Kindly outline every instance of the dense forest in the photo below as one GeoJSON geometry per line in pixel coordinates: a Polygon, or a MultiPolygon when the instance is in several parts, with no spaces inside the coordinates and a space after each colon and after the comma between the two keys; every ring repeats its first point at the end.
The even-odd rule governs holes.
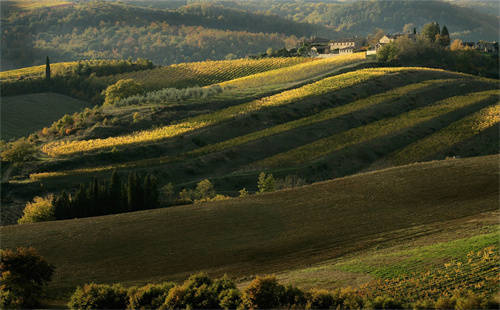
{"type": "Polygon", "coordinates": [[[22,10],[9,2],[2,1],[2,27],[2,70],[42,64],[48,54],[54,62],[84,59],[108,59],[147,58],[160,65],[194,61],[229,59],[259,54],[270,48],[275,50],[294,46],[304,37],[319,36],[331,39],[356,36],[362,37],[381,29],[385,32],[400,32],[406,25],[418,28],[431,21],[438,21],[452,29],[451,37],[467,41],[494,40],[498,38],[498,16],[481,13],[479,9],[492,8],[494,3],[478,4],[478,10],[470,10],[471,3],[464,0],[451,2],[436,1],[327,1],[317,2],[265,0],[261,1],[221,0],[170,0],[166,1],[134,0],[119,2],[111,1],[80,1],[65,5],[27,10],[22,10]]]}
{"type": "Polygon", "coordinates": [[[174,11],[144,8],[117,3],[101,2],[91,2],[57,7],[49,7],[28,11],[20,11],[13,7],[4,7],[2,21],[4,30],[2,36],[2,70],[32,65],[41,64],[46,54],[54,61],[69,61],[77,59],[98,59],[149,58],[157,64],[166,64],[213,59],[237,58],[259,53],[270,47],[276,49],[297,45],[297,37],[309,36],[315,34],[325,34],[326,28],[321,26],[294,22],[279,17],[254,14],[235,9],[226,9],[220,6],[194,4],[174,11]]]}

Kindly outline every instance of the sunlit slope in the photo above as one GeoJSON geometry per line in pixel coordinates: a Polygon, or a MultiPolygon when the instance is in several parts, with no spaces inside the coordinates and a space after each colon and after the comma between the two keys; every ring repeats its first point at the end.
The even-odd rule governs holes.
{"type": "MultiPolygon", "coordinates": [[[[168,169],[174,169],[177,180],[185,180],[194,176],[183,175],[182,167],[188,167],[197,161],[205,162],[203,166],[197,165],[197,175],[193,178],[212,177],[220,171],[224,173],[254,170],[256,174],[264,169],[288,169],[288,174],[296,173],[315,180],[355,173],[374,162],[447,126],[497,103],[498,94],[496,81],[440,70],[424,68],[377,68],[358,70],[338,75],[260,99],[192,117],[164,127],[135,133],[131,135],[80,141],[55,142],[44,146],[44,150],[51,155],[74,155],[74,167],[81,157],[100,159],[98,151],[105,153],[115,147],[115,155],[108,157],[113,164],[80,167],[75,169],[48,169],[44,172],[30,175],[34,179],[79,174],[91,175],[96,172],[103,172],[118,168],[151,168],[163,165],[168,169]],[[308,165],[321,161],[339,166],[331,167],[335,174],[321,177],[312,175],[308,165]],[[348,171],[339,159],[346,158],[349,153],[349,158],[363,162],[348,171]],[[365,150],[376,144],[384,147],[374,156],[365,156],[365,150]],[[117,151],[124,156],[116,157],[117,151]],[[203,141],[196,144],[190,141],[203,141]],[[141,160],[132,160],[140,156],[141,160]]],[[[454,140],[460,141],[478,134],[499,121],[488,118],[482,126],[477,128],[462,126],[462,135],[454,140]]],[[[485,113],[479,113],[476,117],[480,123],[485,113]]],[[[416,156],[407,162],[420,161],[420,157],[416,156]]],[[[441,145],[442,150],[454,144],[441,145]]],[[[424,159],[433,159],[431,154],[424,159]]]]}
{"type": "Polygon", "coordinates": [[[101,217],[2,227],[2,247],[33,246],[49,261],[57,267],[51,286],[55,289],[63,289],[87,282],[124,282],[128,284],[141,282],[183,278],[187,274],[203,270],[215,274],[228,273],[232,276],[247,276],[257,273],[270,273],[318,262],[376,243],[380,233],[393,234],[393,238],[401,238],[410,227],[459,218],[497,209],[499,189],[498,164],[499,156],[494,156],[429,162],[356,175],[294,189],[230,200],[101,217]]]}
{"type": "Polygon", "coordinates": [[[198,86],[205,86],[259,73],[313,61],[314,59],[310,58],[294,57],[280,58],[282,57],[272,57],[274,58],[252,59],[246,59],[184,63],[160,67],[148,70],[119,74],[111,76],[102,77],[98,79],[104,83],[111,84],[121,79],[133,79],[142,84],[148,89],[175,88],[180,88],[198,86]]]}
{"type": "Polygon", "coordinates": [[[37,94],[31,94],[5,97],[0,101],[1,113],[1,138],[5,140],[27,136],[33,132],[49,125],[66,114],[71,114],[91,105],[86,102],[63,95],[54,93],[39,93],[37,94]]]}

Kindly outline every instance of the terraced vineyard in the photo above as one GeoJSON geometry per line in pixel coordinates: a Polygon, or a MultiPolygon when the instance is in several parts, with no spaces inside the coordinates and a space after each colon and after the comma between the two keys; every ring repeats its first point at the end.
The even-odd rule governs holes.
{"type": "MultiPolygon", "coordinates": [[[[314,142],[275,156],[266,159],[255,164],[256,167],[267,167],[284,166],[302,164],[346,147],[357,144],[399,131],[403,129],[412,127],[454,111],[454,110],[471,106],[483,101],[489,100],[496,104],[500,94],[500,90],[494,90],[467,94],[468,95],[452,97],[426,107],[416,109],[393,118],[385,119],[326,138],[314,142]]],[[[481,115],[487,122],[490,115],[481,115]]],[[[469,127],[467,131],[472,131],[476,131],[474,127],[469,127]]],[[[472,135],[468,132],[467,135],[472,135]]]]}
{"type": "Polygon", "coordinates": [[[148,89],[177,88],[181,88],[197,86],[204,86],[219,83],[230,80],[271,70],[282,68],[313,61],[313,58],[292,57],[282,58],[245,59],[218,61],[209,61],[177,64],[148,70],[121,74],[100,78],[99,80],[106,84],[112,84],[121,79],[132,79],[143,84],[148,89]]]}
{"type": "MultiPolygon", "coordinates": [[[[153,145],[160,147],[141,160],[126,160],[107,165],[91,165],[71,170],[56,170],[33,173],[30,179],[47,181],[51,178],[78,175],[87,176],[117,169],[157,169],[161,167],[175,170],[177,174],[185,167],[200,161],[210,161],[206,169],[199,167],[195,179],[204,176],[210,177],[208,169],[224,169],[225,173],[233,173],[237,179],[241,175],[256,175],[262,170],[272,170],[279,174],[304,174],[303,167],[315,162],[336,161],[331,155],[339,156],[380,139],[391,146],[375,157],[364,160],[359,169],[374,161],[390,162],[390,154],[428,136],[471,114],[481,126],[467,127],[469,123],[462,125],[462,136],[455,138],[454,143],[440,144],[443,149],[481,132],[499,121],[490,115],[494,112],[473,114],[482,109],[489,109],[497,100],[499,95],[495,81],[441,70],[422,68],[376,68],[359,70],[330,77],[267,97],[192,117],[164,127],[139,132],[129,135],[82,141],[62,141],[43,145],[43,151],[52,156],[69,156],[77,161],[81,158],[100,158],[99,152],[108,152],[113,148],[124,154],[143,154],[141,150],[153,145]],[[204,145],[186,144],[179,148],[179,142],[185,135],[208,142],[204,145]],[[229,154],[241,154],[228,164],[226,159],[229,154]],[[394,144],[390,140],[403,135],[405,141],[394,144]],[[166,156],[154,157],[155,152],[172,154],[166,156]],[[275,118],[276,113],[284,113],[285,117],[275,118]],[[260,120],[257,124],[252,120],[258,115],[260,120]]],[[[346,171],[337,168],[336,177],[357,171],[346,171]]],[[[317,181],[319,177],[305,172],[304,176],[317,181]]],[[[187,181],[193,177],[186,174],[179,178],[187,181]]],[[[431,147],[426,154],[432,159],[431,147]]],[[[415,159],[408,162],[420,159],[415,152],[415,159]]],[[[352,158],[362,155],[354,153],[352,158]]]]}
{"type": "Polygon", "coordinates": [[[50,143],[43,146],[43,151],[52,156],[66,155],[81,152],[85,152],[107,148],[140,143],[146,143],[176,136],[205,127],[210,126],[235,117],[257,111],[267,107],[278,106],[287,104],[293,101],[303,99],[315,95],[320,95],[337,89],[344,88],[360,83],[367,80],[394,71],[390,69],[380,70],[371,70],[367,69],[330,78],[299,88],[284,92],[268,97],[247,103],[230,107],[219,111],[189,119],[176,124],[157,129],[138,132],[131,135],[84,141],[50,143]]]}

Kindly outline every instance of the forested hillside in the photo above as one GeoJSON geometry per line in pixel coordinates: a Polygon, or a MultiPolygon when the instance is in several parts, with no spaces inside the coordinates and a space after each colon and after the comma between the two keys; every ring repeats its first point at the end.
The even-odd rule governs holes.
{"type": "Polygon", "coordinates": [[[236,7],[266,14],[275,14],[299,22],[304,22],[325,25],[345,34],[362,36],[371,33],[377,28],[383,29],[387,32],[400,32],[406,24],[413,24],[418,28],[429,22],[436,21],[442,24],[446,24],[452,32],[452,37],[457,37],[466,40],[498,40],[498,16],[488,15],[497,14],[500,8],[498,2],[482,1],[461,1],[449,2],[433,0],[429,1],[398,0],[378,1],[305,1],[291,0],[287,1],[269,0],[258,1],[226,0],[214,0],[213,2],[229,7],[236,7]],[[484,14],[489,10],[489,14],[484,14]]]}
{"type": "Polygon", "coordinates": [[[269,48],[277,49],[296,46],[298,37],[308,36],[319,33],[326,34],[327,30],[322,26],[294,22],[275,16],[265,16],[234,9],[226,9],[220,6],[192,5],[176,10],[160,10],[108,2],[92,2],[43,7],[30,10],[25,10],[19,2],[2,2],[2,26],[5,30],[2,35],[2,70],[42,64],[47,54],[54,61],[71,61],[81,59],[106,59],[149,58],[156,64],[167,64],[183,62],[244,57],[248,55],[261,53],[269,48]]]}

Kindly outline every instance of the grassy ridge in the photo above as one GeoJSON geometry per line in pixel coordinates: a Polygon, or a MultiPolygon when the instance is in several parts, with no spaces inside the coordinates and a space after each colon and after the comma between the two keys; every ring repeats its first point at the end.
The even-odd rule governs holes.
{"type": "Polygon", "coordinates": [[[399,130],[410,127],[453,111],[457,109],[466,107],[477,103],[486,100],[496,99],[499,94],[497,90],[472,93],[465,96],[452,97],[426,107],[419,108],[393,118],[385,119],[335,135],[328,137],[300,147],[287,152],[276,155],[258,162],[253,165],[256,167],[272,167],[305,163],[310,160],[324,156],[334,151],[392,133],[399,130]]]}
{"type": "Polygon", "coordinates": [[[382,75],[406,69],[396,69],[389,68],[385,69],[367,69],[343,74],[335,77],[327,78],[315,83],[250,102],[243,104],[229,107],[225,109],[187,119],[176,124],[163,127],[158,129],[146,130],[123,136],[80,141],[59,141],[46,144],[42,147],[43,151],[51,156],[67,155],[75,153],[92,151],[120,146],[151,142],[173,137],[198,129],[219,123],[223,121],[268,107],[284,105],[297,100],[311,96],[315,96],[327,93],[337,89],[345,88],[382,75]]]}
{"type": "Polygon", "coordinates": [[[380,233],[385,233],[387,238],[402,237],[412,226],[454,219],[496,209],[499,188],[497,166],[498,156],[483,157],[418,164],[352,176],[290,190],[217,202],[101,217],[1,227],[3,248],[32,245],[57,268],[52,285],[53,290],[65,290],[86,282],[123,282],[127,284],[182,278],[187,274],[202,270],[215,274],[228,273],[233,276],[244,276],[256,273],[275,272],[325,260],[379,242],[380,233]]]}
{"type": "MultiPolygon", "coordinates": [[[[411,102],[433,89],[441,91],[462,94],[465,89],[454,91],[450,86],[455,84],[464,85],[471,78],[475,85],[472,89],[478,90],[491,88],[494,84],[489,80],[484,80],[445,71],[419,68],[396,68],[394,69],[366,69],[325,79],[321,81],[273,96],[263,98],[261,102],[270,103],[277,107],[283,104],[278,99],[289,97],[291,103],[298,104],[302,102],[304,106],[309,106],[311,103],[323,99],[314,99],[304,102],[304,98],[311,94],[316,95],[326,93],[324,98],[329,98],[330,94],[335,94],[336,89],[344,89],[348,94],[350,87],[345,88],[335,80],[342,81],[351,76],[362,75],[367,77],[381,70],[386,73],[380,76],[388,76],[380,80],[378,76],[370,82],[372,86],[366,85],[367,89],[359,91],[361,97],[368,97],[343,104],[343,95],[335,99],[334,107],[325,109],[307,116],[266,128],[248,133],[252,128],[243,131],[234,137],[218,138],[220,142],[210,143],[204,146],[195,147],[192,151],[180,152],[176,146],[176,152],[170,155],[139,160],[131,161],[124,158],[120,163],[68,170],[37,173],[31,174],[32,180],[41,180],[46,178],[77,174],[87,174],[115,169],[154,166],[162,165],[171,162],[226,150],[276,135],[282,134],[305,127],[342,117],[349,114],[376,106],[382,103],[390,109],[390,104],[406,105],[405,97],[411,102]],[[370,96],[375,90],[388,83],[396,83],[400,85],[411,84],[370,96]],[[401,79],[409,81],[402,84],[401,79]]],[[[208,120],[215,115],[222,115],[228,111],[242,108],[248,103],[189,119],[189,121],[203,119],[208,120]]],[[[360,117],[372,117],[380,113],[388,113],[374,111],[360,117]]],[[[239,126],[233,122],[226,126],[239,126]]],[[[354,84],[359,87],[365,84],[354,84]]],[[[438,96],[438,98],[446,98],[446,96],[438,96]]],[[[209,126],[207,132],[212,132],[209,126]]],[[[185,125],[190,123],[180,122],[185,125]]],[[[385,89],[391,89],[386,85],[385,89]]],[[[214,135],[220,136],[214,131],[214,135]]]]}
{"type": "Polygon", "coordinates": [[[121,79],[133,79],[142,84],[148,89],[175,88],[181,88],[214,84],[238,78],[263,72],[282,68],[312,61],[312,58],[291,57],[285,58],[278,58],[248,59],[197,62],[177,64],[146,70],[121,74],[99,78],[99,80],[106,84],[112,84],[121,79]]]}
{"type": "Polygon", "coordinates": [[[493,106],[484,108],[477,112],[460,120],[455,122],[433,134],[412,144],[397,152],[389,156],[388,159],[395,164],[405,164],[410,162],[423,160],[433,154],[451,147],[460,142],[468,139],[482,131],[494,126],[500,122],[500,102],[493,106]]]}
{"type": "Polygon", "coordinates": [[[1,133],[2,139],[8,140],[12,138],[17,138],[28,135],[34,131],[39,130],[57,120],[66,114],[71,114],[89,106],[89,103],[63,95],[54,93],[40,93],[38,94],[32,94],[15,96],[3,97],[0,103],[1,111],[1,133]]]}

